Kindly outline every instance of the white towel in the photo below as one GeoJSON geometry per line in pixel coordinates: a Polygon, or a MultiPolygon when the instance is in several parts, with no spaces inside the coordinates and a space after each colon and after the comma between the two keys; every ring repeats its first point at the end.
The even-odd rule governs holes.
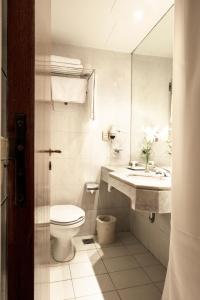
{"type": "Polygon", "coordinates": [[[51,55],[51,64],[52,66],[65,67],[63,66],[78,68],[83,68],[83,66],[81,62],[81,60],[77,59],[67,58],[69,57],[64,57],[53,55],[51,55]]]}
{"type": "Polygon", "coordinates": [[[85,79],[77,78],[73,78],[57,76],[53,76],[51,77],[52,91],[52,101],[65,102],[84,103],[86,100],[87,84],[87,80],[85,79]]]}

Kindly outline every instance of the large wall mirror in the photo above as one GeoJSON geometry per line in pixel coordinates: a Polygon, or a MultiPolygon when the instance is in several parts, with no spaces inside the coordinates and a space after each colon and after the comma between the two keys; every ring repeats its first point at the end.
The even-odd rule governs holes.
{"type": "Polygon", "coordinates": [[[143,149],[148,146],[146,144],[149,140],[151,148],[149,160],[153,161],[158,166],[170,166],[171,156],[171,142],[170,138],[171,126],[171,110],[172,88],[172,72],[173,50],[173,34],[174,12],[174,8],[172,7],[135,50],[132,56],[132,110],[131,133],[131,160],[143,162],[145,159],[145,155],[143,149]]]}

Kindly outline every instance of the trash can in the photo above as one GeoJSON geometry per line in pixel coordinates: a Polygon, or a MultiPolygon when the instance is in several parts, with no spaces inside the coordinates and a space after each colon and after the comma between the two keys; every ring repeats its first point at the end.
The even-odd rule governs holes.
{"type": "Polygon", "coordinates": [[[97,223],[97,238],[99,243],[103,245],[109,244],[115,241],[115,234],[116,224],[117,218],[113,216],[107,215],[100,215],[99,217],[98,215],[96,219],[97,223]]]}

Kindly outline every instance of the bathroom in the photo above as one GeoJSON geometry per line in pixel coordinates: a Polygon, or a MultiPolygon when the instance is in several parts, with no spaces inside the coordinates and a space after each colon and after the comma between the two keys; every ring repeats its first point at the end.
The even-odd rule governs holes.
{"type": "MultiPolygon", "coordinates": [[[[183,96],[177,87],[179,83],[177,76],[178,47],[182,41],[177,42],[181,4],[174,1],[130,0],[126,2],[121,0],[46,0],[42,2],[35,0],[35,8],[34,97],[33,114],[27,106],[29,119],[21,112],[15,116],[16,124],[16,165],[12,161],[12,111],[11,104],[16,105],[15,95],[12,89],[12,60],[4,56],[6,51],[2,46],[2,84],[1,157],[2,165],[1,196],[1,300],[12,300],[11,286],[15,281],[13,268],[18,269],[17,256],[23,267],[19,282],[28,270],[27,259],[32,267],[32,278],[23,292],[17,287],[26,296],[33,287],[33,300],[184,300],[183,282],[174,280],[174,271],[181,273],[181,268],[176,270],[176,263],[189,259],[192,266],[192,255],[188,258],[185,251],[190,248],[184,243],[183,257],[179,260],[181,245],[175,225],[186,228],[176,221],[179,215],[178,204],[173,203],[174,198],[186,197],[176,174],[181,174],[184,154],[180,157],[176,167],[178,148],[184,153],[184,137],[180,144],[173,139],[173,132],[182,132],[178,123],[177,111],[184,113],[174,100],[183,96]],[[33,172],[28,181],[23,174],[28,174],[24,162],[28,159],[26,139],[27,132],[32,132],[32,160],[33,172]],[[15,247],[22,247],[25,234],[30,234],[30,239],[25,245],[23,259],[19,250],[11,259],[15,247]],[[15,167],[16,197],[12,193],[12,185],[7,183],[15,167]],[[25,226],[17,242],[14,238],[14,233],[18,234],[17,227],[19,218],[25,226]],[[25,209],[30,209],[29,220],[34,227],[30,227],[24,217],[25,209]],[[28,128],[30,117],[35,127],[28,128]],[[2,106],[8,100],[8,111],[2,106]],[[27,192],[31,195],[32,202],[27,200],[27,192]],[[11,229],[16,224],[16,232],[11,229]]],[[[186,300],[196,300],[195,287],[193,295],[186,294],[186,300]]],[[[13,34],[8,26],[8,36],[13,34]]],[[[190,170],[185,177],[189,180],[190,170]]]]}
{"type": "MultiPolygon", "coordinates": [[[[38,106],[43,106],[42,115],[36,113],[36,134],[43,115],[43,110],[48,111],[49,125],[46,133],[49,137],[51,152],[48,157],[50,166],[49,176],[50,214],[51,222],[76,222],[72,217],[78,207],[84,211],[77,211],[80,221],[71,238],[76,249],[75,256],[69,244],[58,244],[58,234],[50,225],[51,241],[51,254],[54,259],[50,267],[50,299],[125,299],[161,299],[168,261],[170,228],[170,211],[155,213],[155,209],[133,209],[132,200],[126,193],[114,186],[108,191],[109,183],[107,179],[109,173],[121,168],[131,173],[127,168],[137,162],[141,164],[142,175],[144,172],[145,159],[142,154],[142,149],[145,139],[145,130],[151,130],[150,134],[160,135],[167,128],[165,140],[158,138],[152,145],[151,162],[153,171],[158,167],[170,167],[171,158],[168,149],[171,115],[171,92],[168,87],[172,80],[173,17],[174,13],[173,5],[170,0],[164,8],[161,4],[160,11],[148,25],[149,31],[140,44],[141,37],[136,41],[130,38],[134,33],[130,32],[130,36],[123,36],[124,30],[132,23],[141,26],[144,21],[142,16],[138,18],[139,10],[135,10],[136,15],[124,25],[118,13],[122,10],[120,1],[111,8],[111,3],[95,3],[90,8],[94,13],[87,25],[86,19],[88,6],[83,4],[77,11],[76,4],[52,1],[51,13],[52,23],[51,67],[52,71],[51,83],[52,95],[50,101],[43,102],[38,98],[38,106]],[[96,218],[100,215],[117,217],[115,242],[102,245],[98,243],[96,218]],[[87,82],[87,96],[81,95],[85,92],[81,80],[87,82]],[[112,25],[112,21],[117,23],[105,42],[105,39],[112,25]],[[105,18],[105,28],[100,28],[103,18],[105,18]],[[64,219],[69,213],[71,220],[64,219]],[[79,68],[85,76],[80,77],[79,68]],[[98,4],[103,13],[99,14],[98,4]],[[66,19],[67,8],[70,15],[66,19]],[[122,39],[118,36],[121,29],[122,39]],[[67,263],[55,263],[63,260],[67,263]],[[92,21],[94,28],[89,27],[92,21]],[[162,46],[159,40],[162,36],[162,46]],[[156,219],[150,221],[151,216],[156,219]],[[80,23],[83,27],[80,32],[80,23]]],[[[123,7],[123,13],[128,15],[128,8],[123,7]]],[[[146,198],[151,197],[146,186],[147,193],[146,198]]],[[[67,234],[62,226],[65,239],[67,234]]]]}

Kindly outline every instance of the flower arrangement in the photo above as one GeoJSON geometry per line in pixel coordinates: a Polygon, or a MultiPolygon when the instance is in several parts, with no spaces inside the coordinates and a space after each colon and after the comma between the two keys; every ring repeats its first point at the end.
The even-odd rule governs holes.
{"type": "Polygon", "coordinates": [[[142,149],[142,156],[144,157],[145,163],[145,171],[148,172],[149,170],[149,160],[151,155],[153,143],[157,141],[158,139],[159,133],[159,129],[158,127],[150,128],[152,127],[148,127],[143,130],[145,135],[143,144],[142,149]]]}
{"type": "Polygon", "coordinates": [[[145,162],[145,171],[147,172],[149,171],[148,167],[149,165],[149,161],[152,149],[153,142],[148,140],[147,140],[146,136],[144,139],[144,143],[142,147],[142,155],[144,156],[145,162]]]}
{"type": "Polygon", "coordinates": [[[169,134],[170,130],[167,125],[166,127],[165,127],[161,130],[158,125],[155,127],[148,127],[144,129],[143,130],[145,137],[144,136],[144,141],[142,147],[142,156],[144,157],[145,165],[145,171],[148,172],[149,170],[149,162],[152,151],[152,147],[154,143],[160,140],[160,141],[164,141],[168,143],[168,153],[171,154],[171,144],[169,141],[169,134]]]}

